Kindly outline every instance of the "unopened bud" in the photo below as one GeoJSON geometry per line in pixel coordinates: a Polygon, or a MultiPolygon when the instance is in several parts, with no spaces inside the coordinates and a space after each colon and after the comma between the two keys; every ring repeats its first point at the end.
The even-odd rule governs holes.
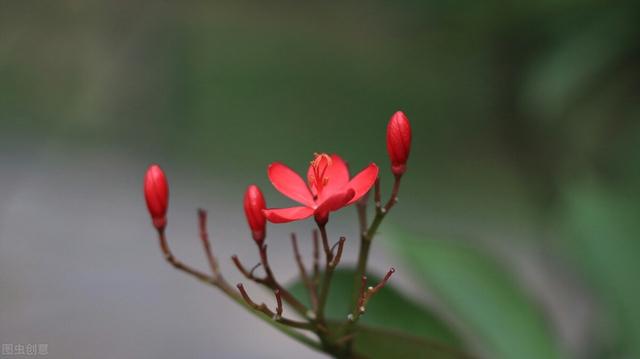
{"type": "Polygon", "coordinates": [[[156,164],[152,164],[148,169],[145,175],[144,182],[144,193],[147,206],[155,228],[160,231],[164,230],[167,222],[166,218],[166,214],[168,206],[168,196],[169,198],[168,184],[163,170],[156,164]]]}
{"type": "Polygon", "coordinates": [[[407,117],[402,111],[397,111],[391,118],[388,124],[387,129],[386,142],[387,140],[387,150],[391,161],[392,171],[396,176],[402,175],[406,170],[406,163],[409,156],[411,144],[411,127],[407,117]]]}
{"type": "Polygon", "coordinates": [[[245,192],[244,201],[244,209],[248,224],[251,230],[253,239],[255,240],[258,245],[261,245],[266,235],[266,219],[263,210],[267,207],[262,193],[256,185],[250,185],[245,192]]]}

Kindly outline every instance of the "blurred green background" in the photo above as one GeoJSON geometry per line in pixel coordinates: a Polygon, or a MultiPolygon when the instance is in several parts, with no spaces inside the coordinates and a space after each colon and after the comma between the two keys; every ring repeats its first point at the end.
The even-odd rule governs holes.
{"type": "MultiPolygon", "coordinates": [[[[612,2],[563,0],[526,1],[404,1],[254,1],[179,2],[3,1],[0,7],[0,148],[9,157],[39,143],[69,151],[125,154],[142,162],[159,162],[175,171],[196,167],[203,178],[215,177],[228,187],[210,190],[217,195],[238,194],[252,181],[267,189],[266,164],[279,159],[302,171],[314,152],[340,152],[357,170],[372,160],[388,168],[384,142],[386,120],[396,109],[404,109],[413,124],[414,138],[410,166],[396,212],[388,219],[419,247],[422,236],[426,243],[461,242],[497,261],[536,302],[564,304],[546,314],[564,356],[586,358],[640,358],[640,38],[640,2],[628,0],[612,2]],[[588,321],[561,314],[577,299],[587,301],[588,321]],[[546,284],[548,278],[558,279],[556,286],[546,284]]],[[[455,304],[452,311],[466,329],[466,311],[490,311],[477,302],[456,303],[457,289],[440,288],[446,302],[455,304]]],[[[439,281],[428,272],[456,271],[454,259],[439,266],[413,266],[415,276],[438,288],[439,281]]],[[[431,248],[422,258],[391,248],[399,257],[419,264],[430,259],[431,248]]],[[[491,328],[491,317],[470,319],[472,331],[491,328]]],[[[496,319],[497,341],[508,341],[513,328],[501,327],[496,319]]],[[[460,296],[476,297],[473,287],[462,285],[460,296]]],[[[382,182],[388,184],[392,177],[383,170],[382,182]]],[[[468,275],[441,280],[473,280],[468,275]]],[[[268,199],[278,197],[267,188],[268,199]]],[[[514,357],[507,348],[503,357],[514,357]]]]}

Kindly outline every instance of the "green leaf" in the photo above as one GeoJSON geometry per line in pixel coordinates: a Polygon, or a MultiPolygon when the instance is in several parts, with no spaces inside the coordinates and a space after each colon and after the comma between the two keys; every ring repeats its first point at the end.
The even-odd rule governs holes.
{"type": "MultiPolygon", "coordinates": [[[[388,284],[369,301],[366,312],[360,319],[360,323],[370,328],[371,333],[361,335],[368,338],[376,335],[372,334],[375,328],[382,328],[399,332],[396,336],[401,336],[401,332],[413,337],[428,338],[443,345],[459,347],[461,342],[448,326],[431,312],[394,289],[392,285],[388,284]]],[[[327,303],[326,312],[328,318],[340,322],[344,322],[350,312],[350,306],[351,293],[354,283],[355,273],[353,269],[338,269],[334,273],[327,303]]],[[[296,282],[289,289],[299,298],[308,298],[306,289],[301,282],[296,282]]],[[[379,282],[380,278],[374,275],[368,275],[368,282],[373,285],[379,282]]],[[[376,343],[377,346],[385,346],[387,343],[376,343]]]]}
{"type": "Polygon", "coordinates": [[[521,359],[560,358],[561,354],[543,315],[523,292],[507,269],[489,255],[462,243],[447,241],[438,241],[397,232],[387,242],[399,254],[403,256],[422,282],[436,294],[467,330],[476,335],[480,339],[486,353],[492,358],[517,358],[521,359]]]}
{"type": "Polygon", "coordinates": [[[613,351],[611,356],[636,358],[640,356],[640,306],[640,287],[638,283],[640,243],[638,239],[640,235],[640,205],[640,199],[636,191],[619,188],[612,190],[595,183],[575,183],[568,186],[563,193],[563,204],[561,212],[558,217],[562,220],[566,236],[564,236],[568,258],[573,259],[584,272],[586,281],[596,289],[599,301],[603,304],[605,322],[598,326],[601,331],[600,337],[610,341],[608,350],[613,351]]]}
{"type": "Polygon", "coordinates": [[[438,342],[429,340],[423,337],[417,337],[400,332],[385,330],[364,326],[359,326],[356,333],[355,344],[355,349],[356,353],[372,359],[381,358],[420,358],[441,359],[468,358],[469,356],[451,347],[438,342]]]}

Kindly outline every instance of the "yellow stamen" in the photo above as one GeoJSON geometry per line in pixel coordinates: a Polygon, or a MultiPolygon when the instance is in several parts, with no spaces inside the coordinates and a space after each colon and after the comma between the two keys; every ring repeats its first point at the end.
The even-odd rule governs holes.
{"type": "Polygon", "coordinates": [[[309,186],[315,190],[317,195],[319,195],[324,187],[326,186],[329,181],[329,178],[325,176],[326,171],[328,167],[332,165],[332,159],[328,154],[324,153],[314,153],[314,160],[310,162],[312,169],[312,175],[309,179],[309,186]]]}

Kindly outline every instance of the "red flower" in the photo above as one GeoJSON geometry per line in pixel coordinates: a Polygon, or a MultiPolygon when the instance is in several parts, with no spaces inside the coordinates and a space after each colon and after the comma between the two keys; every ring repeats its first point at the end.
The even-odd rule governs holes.
{"type": "Polygon", "coordinates": [[[168,184],[164,172],[158,165],[152,164],[148,169],[145,175],[144,182],[144,192],[146,203],[154,225],[159,230],[163,230],[166,225],[166,215],[168,204],[168,195],[169,197],[168,184]]]}
{"type": "Polygon", "coordinates": [[[266,219],[263,211],[266,207],[265,201],[262,193],[256,185],[250,185],[245,192],[244,201],[244,209],[248,224],[252,232],[253,239],[260,245],[266,236],[266,219]]]}
{"type": "Polygon", "coordinates": [[[329,213],[352,204],[368,192],[374,183],[378,175],[378,166],[372,163],[350,180],[347,165],[338,155],[316,154],[310,166],[307,174],[308,186],[298,174],[283,164],[277,162],[269,165],[268,172],[269,179],[277,190],[286,196],[303,205],[295,207],[276,209],[268,209],[264,211],[268,220],[274,223],[284,223],[307,218],[314,214],[317,222],[323,224],[328,220],[329,213]]]}
{"type": "Polygon", "coordinates": [[[392,172],[397,176],[402,175],[406,170],[406,163],[409,156],[411,144],[411,129],[407,116],[401,111],[397,111],[391,118],[387,127],[387,134],[386,138],[387,142],[387,149],[392,165],[392,172]]]}

